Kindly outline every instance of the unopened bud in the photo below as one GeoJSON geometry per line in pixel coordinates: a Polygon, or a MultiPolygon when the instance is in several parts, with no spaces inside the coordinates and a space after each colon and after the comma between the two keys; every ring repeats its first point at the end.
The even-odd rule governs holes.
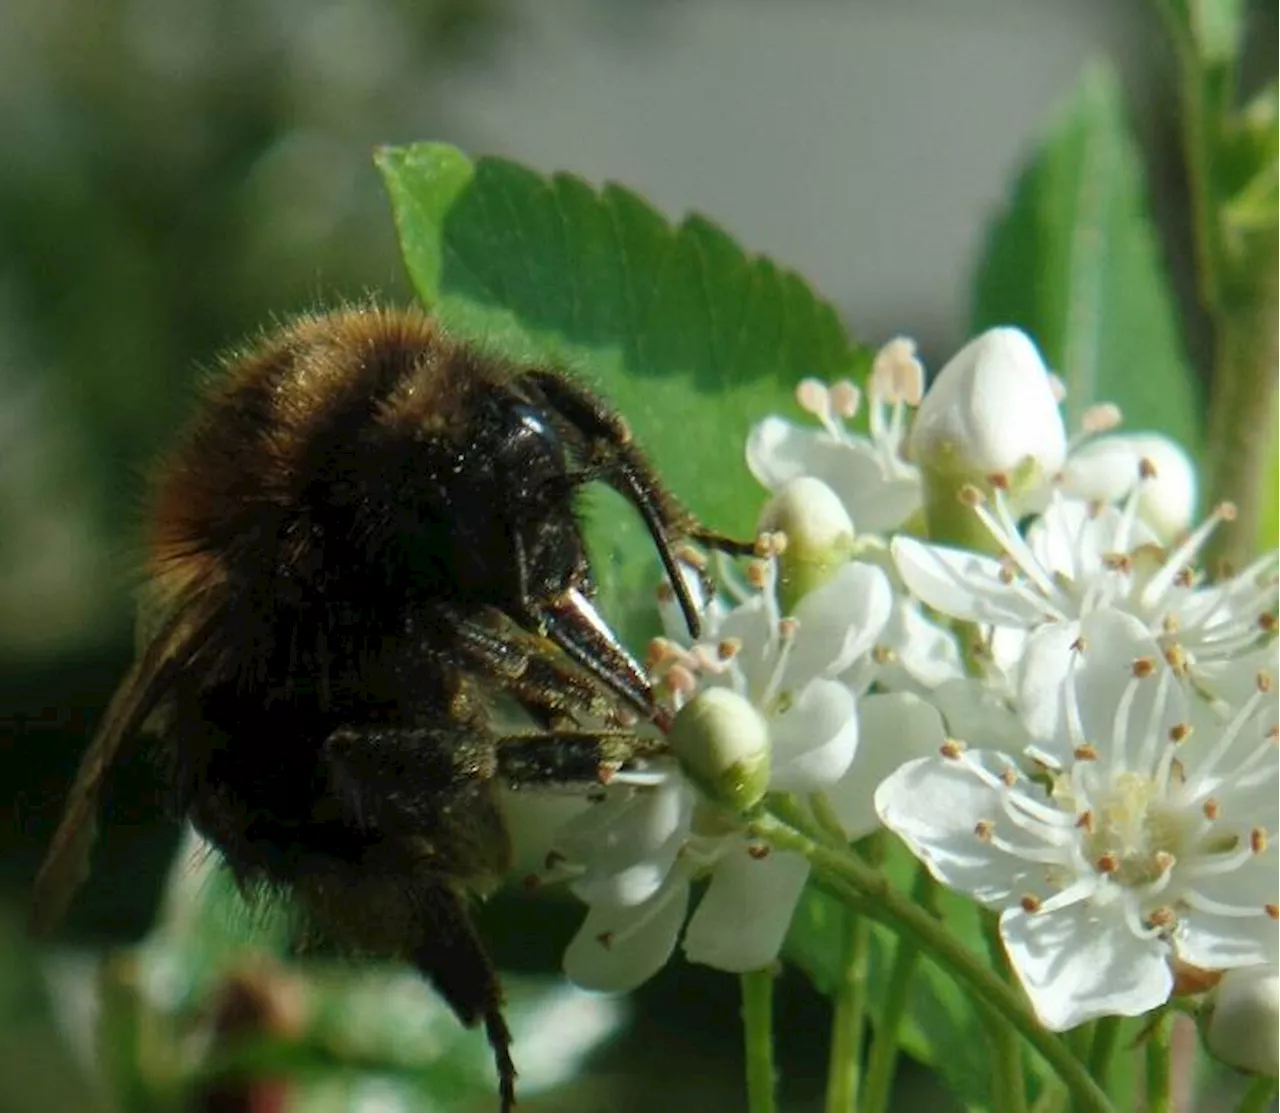
{"type": "Polygon", "coordinates": [[[786,483],[766,505],[760,517],[756,532],[781,532],[787,539],[786,547],[778,557],[778,586],[779,602],[785,614],[793,611],[800,598],[828,582],[850,557],[854,546],[854,525],[840,498],[823,481],[803,475],[786,483]]]}
{"type": "Polygon", "coordinates": [[[1066,434],[1052,379],[1032,341],[1019,329],[1006,327],[991,329],[970,342],[947,363],[921,401],[910,435],[907,454],[922,470],[928,532],[931,539],[981,550],[990,543],[974,517],[956,498],[965,485],[976,484],[986,490],[998,485],[1015,499],[1025,491],[1036,488],[1061,469],[1066,455],[1066,434]]]}
{"type": "Polygon", "coordinates": [[[1213,994],[1203,1016],[1202,1031],[1207,1046],[1211,1053],[1223,1062],[1242,1071],[1275,1077],[1277,1073],[1280,1038],[1280,976],[1275,965],[1234,969],[1226,971],[1213,994]]]}
{"type": "Polygon", "coordinates": [[[1191,459],[1177,443],[1159,433],[1104,435],[1088,442],[1072,453],[1063,470],[1061,480],[1063,492],[1080,499],[1114,503],[1128,496],[1135,484],[1141,483],[1138,498],[1138,515],[1164,542],[1170,541],[1190,526],[1197,497],[1196,472],[1191,459]]]}
{"type": "Polygon", "coordinates": [[[769,787],[771,750],[768,725],[761,713],[745,698],[726,688],[710,688],[702,691],[677,713],[668,736],[672,748],[689,777],[709,799],[736,812],[746,811],[760,801],[769,787]]]}

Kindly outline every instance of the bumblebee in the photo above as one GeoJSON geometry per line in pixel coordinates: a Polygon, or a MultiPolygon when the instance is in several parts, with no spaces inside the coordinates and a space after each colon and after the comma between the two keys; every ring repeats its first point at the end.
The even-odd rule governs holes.
{"type": "Polygon", "coordinates": [[[105,779],[146,729],[163,762],[175,810],[217,847],[244,890],[280,889],[295,897],[323,935],[367,953],[408,959],[430,981],[465,1025],[483,1024],[495,1057],[503,1111],[513,1106],[515,1074],[499,979],[471,918],[470,905],[503,877],[512,851],[495,795],[499,786],[593,783],[661,744],[662,721],[643,671],[594,608],[593,579],[576,507],[583,486],[600,481],[621,493],[641,515],[693,631],[699,621],[674,551],[686,539],[734,553],[749,549],[702,526],[667,492],[619,415],[575,379],[554,368],[510,365],[447,337],[432,319],[418,311],[354,308],[296,320],[232,359],[158,476],[150,526],[148,578],[160,615],[109,707],[79,770],[33,895],[32,928],[49,931],[85,874],[105,779]],[[518,707],[528,724],[518,730],[498,726],[501,705],[518,707]]]}

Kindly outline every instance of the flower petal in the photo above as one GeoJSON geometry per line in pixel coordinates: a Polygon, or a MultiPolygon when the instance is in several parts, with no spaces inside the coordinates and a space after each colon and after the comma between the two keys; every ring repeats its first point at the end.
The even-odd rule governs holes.
{"type": "Polygon", "coordinates": [[[1217,907],[1237,909],[1239,914],[1229,915],[1210,906],[1209,910],[1196,906],[1195,898],[1189,894],[1188,906],[1181,909],[1175,945],[1180,958],[1204,969],[1221,969],[1265,963],[1276,963],[1280,958],[1280,931],[1275,920],[1266,912],[1266,905],[1275,905],[1280,894],[1277,882],[1277,853],[1270,851],[1253,857],[1231,872],[1196,880],[1193,886],[1195,894],[1214,902],[1217,907]]]}
{"type": "Polygon", "coordinates": [[[889,693],[864,696],[858,704],[859,745],[849,772],[827,791],[831,804],[851,839],[857,839],[878,829],[880,825],[875,806],[875,793],[881,782],[907,761],[936,753],[945,741],[945,732],[937,710],[919,697],[908,693],[889,693]]]}
{"type": "Polygon", "coordinates": [[[781,686],[782,691],[794,691],[818,676],[835,676],[872,649],[891,614],[893,595],[888,578],[880,568],[863,562],[852,562],[843,566],[830,581],[802,598],[793,615],[799,624],[795,640],[785,666],[781,686]]]}
{"type": "Polygon", "coordinates": [[[654,975],[672,954],[687,910],[689,886],[685,879],[673,875],[667,883],[642,904],[626,907],[604,904],[592,906],[579,930],[564,953],[564,969],[569,978],[583,988],[612,992],[624,992],[633,989],[654,975]]]}
{"type": "Polygon", "coordinates": [[[752,857],[745,842],[739,842],[717,862],[706,892],[689,923],[683,946],[689,960],[729,971],[746,972],[766,966],[777,958],[810,869],[803,857],[789,852],[772,851],[761,858],[752,857]]]}
{"type": "Polygon", "coordinates": [[[1140,938],[1127,929],[1119,902],[1104,907],[1082,900],[1055,911],[1029,913],[1016,906],[1001,916],[1000,930],[1009,958],[1041,1022],[1050,1030],[1061,1031],[1101,1016],[1136,1016],[1165,1004],[1174,986],[1166,946],[1158,940],[1140,938]]]}
{"type": "Polygon", "coordinates": [[[966,742],[972,747],[1018,755],[1030,741],[1027,730],[1020,719],[992,687],[981,680],[966,678],[943,683],[930,693],[933,704],[940,711],[950,737],[966,742]]]}
{"type": "Polygon", "coordinates": [[[1051,617],[1047,606],[1002,579],[1002,566],[994,559],[966,551],[922,543],[906,536],[894,537],[891,549],[899,574],[909,590],[924,603],[953,618],[985,624],[1027,626],[1051,617]]]}
{"type": "Polygon", "coordinates": [[[881,822],[898,834],[937,879],[989,905],[1003,906],[1027,891],[1039,895],[1045,888],[1044,867],[999,849],[979,837],[975,830],[980,821],[990,821],[1002,812],[999,793],[968,767],[971,762],[978,762],[998,775],[1009,763],[1007,758],[974,750],[961,759],[925,758],[908,762],[882,781],[873,798],[881,822]]]}
{"type": "Polygon", "coordinates": [[[832,680],[818,679],[811,682],[800,691],[789,708],[770,719],[773,748],[773,771],[770,781],[770,791],[811,793],[833,784],[848,770],[858,745],[859,729],[856,700],[852,692],[843,684],[832,680]]]}

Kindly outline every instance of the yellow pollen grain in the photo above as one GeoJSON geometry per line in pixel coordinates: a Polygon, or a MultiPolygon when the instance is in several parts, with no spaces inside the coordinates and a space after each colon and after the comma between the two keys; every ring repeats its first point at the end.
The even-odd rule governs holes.
{"type": "Polygon", "coordinates": [[[995,829],[994,821],[983,819],[977,822],[974,827],[973,832],[978,839],[984,842],[990,842],[994,835],[995,829]]]}
{"type": "Polygon", "coordinates": [[[1185,722],[1182,722],[1172,725],[1168,733],[1169,740],[1176,745],[1185,741],[1192,734],[1192,728],[1190,724],[1185,722]]]}
{"type": "Polygon", "coordinates": [[[945,758],[953,760],[957,759],[963,754],[965,747],[964,742],[954,739],[947,739],[940,748],[941,755],[945,758]]]}
{"type": "Polygon", "coordinates": [[[1079,745],[1073,749],[1073,756],[1075,760],[1082,761],[1094,761],[1098,759],[1099,755],[1097,749],[1091,744],[1086,742],[1079,745]]]}
{"type": "Polygon", "coordinates": [[[1113,852],[1107,852],[1099,856],[1095,863],[1095,867],[1098,872],[1107,875],[1113,874],[1118,871],[1120,864],[1120,858],[1113,852]]]}
{"type": "Polygon", "coordinates": [[[1132,663],[1131,668],[1131,672],[1134,677],[1138,679],[1146,679],[1153,675],[1156,669],[1156,662],[1154,658],[1148,657],[1138,657],[1132,663]]]}
{"type": "Polygon", "coordinates": [[[1202,807],[1202,812],[1207,819],[1211,821],[1215,821],[1219,818],[1220,812],[1220,806],[1219,801],[1215,798],[1210,797],[1203,802],[1202,807]]]}
{"type": "Polygon", "coordinates": [[[1024,894],[1019,901],[1020,906],[1024,912],[1031,914],[1038,912],[1042,904],[1041,900],[1033,894],[1024,894]]]}
{"type": "Polygon", "coordinates": [[[1264,828],[1256,827],[1250,831],[1250,848],[1253,854],[1257,855],[1265,852],[1268,845],[1268,833],[1264,828]]]}

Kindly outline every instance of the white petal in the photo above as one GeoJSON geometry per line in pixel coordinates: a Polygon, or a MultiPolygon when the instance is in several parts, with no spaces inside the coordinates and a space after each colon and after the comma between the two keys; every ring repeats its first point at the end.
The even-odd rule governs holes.
{"type": "Polygon", "coordinates": [[[774,635],[774,623],[762,595],[756,594],[723,615],[717,630],[717,641],[726,640],[738,642],[739,648],[732,662],[748,692],[759,693],[771,677],[772,667],[769,651],[774,635]]]}
{"type": "Polygon", "coordinates": [[[880,642],[893,651],[893,663],[882,670],[880,680],[884,686],[894,688],[912,681],[929,690],[946,681],[962,677],[965,673],[955,636],[951,631],[928,619],[914,601],[905,597],[897,597],[889,621],[880,636],[880,642]],[[906,673],[904,679],[897,676],[898,672],[906,673]]]}
{"type": "MultiPolygon", "coordinates": [[[[912,760],[888,776],[875,792],[874,803],[881,822],[895,832],[940,881],[988,905],[1003,906],[1027,891],[1038,895],[1044,888],[1043,867],[1000,850],[980,838],[974,829],[981,820],[991,821],[1001,814],[1000,796],[961,761],[938,757],[912,760]]],[[[997,771],[1008,764],[1007,759],[977,751],[968,753],[966,760],[981,761],[997,771]]]]}
{"type": "Polygon", "coordinates": [[[816,677],[837,675],[873,648],[891,613],[893,594],[888,578],[880,568],[863,562],[852,562],[843,566],[831,581],[802,598],[794,613],[798,626],[795,641],[785,667],[781,686],[783,691],[792,691],[816,677]]]}
{"type": "Polygon", "coordinates": [[[772,851],[758,860],[748,853],[746,843],[739,843],[717,862],[708,888],[689,923],[683,946],[689,960],[729,971],[744,972],[761,968],[776,960],[810,869],[803,857],[787,852],[772,851]]]}
{"type": "Polygon", "coordinates": [[[1101,1016],[1137,1016],[1166,1003],[1174,986],[1166,946],[1159,941],[1139,938],[1127,928],[1118,902],[1103,908],[1085,900],[1053,912],[1028,913],[1018,906],[1001,915],[1000,932],[1014,968],[1041,1022],[1050,1030],[1061,1031],[1101,1016]]]}
{"type": "Polygon", "coordinates": [[[682,878],[674,878],[643,904],[625,908],[609,905],[594,905],[564,954],[564,969],[569,978],[581,987],[609,992],[623,992],[633,989],[654,975],[672,954],[687,910],[689,886],[682,878]]]}
{"type": "Polygon", "coordinates": [[[1073,745],[1066,718],[1066,698],[1077,656],[1076,646],[1080,636],[1079,624],[1075,622],[1056,622],[1043,625],[1028,636],[1015,680],[1017,706],[1025,729],[1039,746],[1065,761],[1072,751],[1073,745]]]}
{"type": "Polygon", "coordinates": [[[1276,963],[1280,958],[1280,925],[1264,910],[1267,904],[1275,904],[1280,896],[1280,885],[1277,880],[1277,853],[1270,851],[1250,859],[1232,873],[1197,880],[1192,887],[1195,892],[1221,905],[1255,910],[1253,915],[1228,915],[1191,906],[1180,911],[1176,947],[1179,957],[1203,969],[1221,969],[1265,963],[1276,963]]]}
{"type": "Polygon", "coordinates": [[[798,426],[777,416],[769,416],[750,430],[746,446],[746,463],[759,483],[774,492],[791,480],[804,475],[820,475],[819,466],[831,451],[839,448],[839,443],[824,431],[798,426]]]}
{"type": "Polygon", "coordinates": [[[677,776],[645,793],[627,790],[594,805],[566,825],[554,844],[568,859],[585,867],[585,872],[572,883],[572,891],[587,903],[637,904],[646,900],[664,883],[688,829],[693,799],[692,790],[677,776]]]}
{"type": "Polygon", "coordinates": [[[833,784],[844,775],[854,757],[859,735],[856,700],[852,692],[844,685],[836,681],[819,679],[811,682],[800,691],[788,709],[770,720],[773,748],[773,771],[770,781],[770,791],[810,793],[833,784]]]}
{"type": "Polygon", "coordinates": [[[1014,754],[1020,753],[1031,740],[1021,720],[991,686],[978,679],[969,678],[944,682],[930,693],[930,697],[944,719],[948,734],[974,747],[1014,754]]]}
{"type": "Polygon", "coordinates": [[[899,574],[909,590],[924,603],[953,618],[985,624],[1021,626],[1031,625],[1048,617],[1048,607],[1001,579],[1001,564],[994,559],[969,552],[920,542],[905,536],[894,537],[891,548],[899,574]]]}
{"type": "Polygon", "coordinates": [[[936,753],[946,740],[941,718],[935,708],[915,695],[904,693],[866,695],[860,700],[858,709],[859,747],[848,773],[826,792],[840,820],[852,839],[857,839],[878,829],[880,824],[875,807],[875,793],[881,782],[907,761],[936,753]]]}

